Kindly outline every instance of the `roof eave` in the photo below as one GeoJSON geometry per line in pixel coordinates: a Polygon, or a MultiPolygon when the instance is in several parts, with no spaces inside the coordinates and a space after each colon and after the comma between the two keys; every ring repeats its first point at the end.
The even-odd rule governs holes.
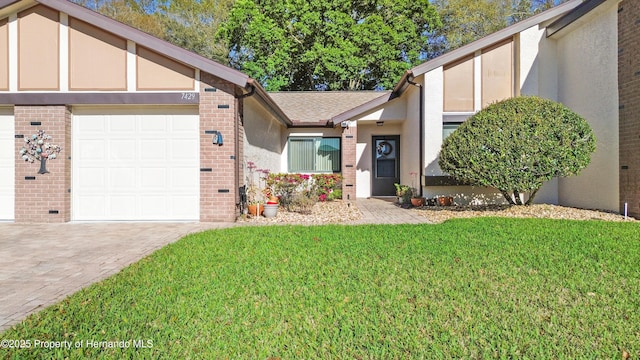
{"type": "Polygon", "coordinates": [[[341,123],[352,119],[364,113],[372,110],[382,105],[395,98],[394,92],[386,93],[383,95],[368,102],[337,115],[330,119],[330,122],[334,127],[341,123]]]}
{"type": "Polygon", "coordinates": [[[410,70],[415,77],[419,76],[444,65],[482,49],[513,36],[518,33],[536,25],[555,18],[564,14],[579,6],[583,0],[571,0],[561,4],[534,16],[516,23],[503,29],[468,44],[419,65],[410,70]]]}
{"type": "Polygon", "coordinates": [[[275,116],[282,124],[289,128],[294,126],[294,123],[274,101],[259,83],[259,82],[251,78],[248,78],[247,83],[247,87],[253,87],[255,94],[262,102],[275,116]]]}
{"type": "Polygon", "coordinates": [[[574,9],[552,23],[546,28],[546,36],[550,37],[559,32],[568,26],[600,5],[606,2],[606,0],[586,0],[574,9]]]}

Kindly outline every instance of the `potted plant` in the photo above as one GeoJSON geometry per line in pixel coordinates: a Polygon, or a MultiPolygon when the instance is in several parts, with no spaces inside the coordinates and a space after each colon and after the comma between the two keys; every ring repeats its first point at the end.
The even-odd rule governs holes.
{"type": "Polygon", "coordinates": [[[410,187],[407,185],[402,185],[398,183],[394,183],[394,185],[396,189],[396,193],[399,205],[400,204],[409,203],[412,196],[412,192],[410,187]]]}
{"type": "Polygon", "coordinates": [[[439,196],[437,199],[438,205],[441,206],[449,206],[453,205],[453,197],[449,196],[439,196]]]}
{"type": "Polygon", "coordinates": [[[411,191],[412,195],[410,200],[412,205],[415,207],[421,207],[425,205],[425,198],[419,195],[419,193],[416,188],[412,188],[411,191]]]}
{"type": "Polygon", "coordinates": [[[278,197],[273,194],[272,190],[268,187],[266,187],[263,192],[264,197],[268,200],[264,206],[264,210],[263,215],[267,218],[272,218],[277,216],[277,212],[279,207],[279,201],[278,197]]]}
{"type": "Polygon", "coordinates": [[[416,180],[418,173],[416,172],[410,172],[410,175],[412,179],[412,187],[410,188],[411,196],[411,200],[410,198],[411,204],[415,207],[421,207],[425,205],[425,198],[419,195],[419,192],[416,186],[417,181],[416,180]]]}

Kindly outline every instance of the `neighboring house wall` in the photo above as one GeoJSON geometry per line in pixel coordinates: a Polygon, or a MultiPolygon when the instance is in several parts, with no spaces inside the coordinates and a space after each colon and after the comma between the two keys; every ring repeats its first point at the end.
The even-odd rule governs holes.
{"type": "Polygon", "coordinates": [[[619,4],[618,23],[619,38],[618,43],[618,60],[619,66],[618,71],[620,102],[619,132],[620,142],[620,178],[619,182],[621,194],[619,208],[623,212],[625,202],[628,206],[629,215],[640,218],[640,102],[638,98],[640,91],[640,25],[638,21],[640,17],[640,2],[624,0],[619,4]]]}
{"type": "Polygon", "coordinates": [[[618,66],[617,11],[616,1],[610,1],[601,5],[575,23],[557,34],[558,73],[558,100],[585,118],[593,128],[597,141],[597,148],[592,156],[590,165],[577,176],[559,179],[558,191],[560,205],[619,211],[618,112],[618,86],[617,82],[618,66]]]}

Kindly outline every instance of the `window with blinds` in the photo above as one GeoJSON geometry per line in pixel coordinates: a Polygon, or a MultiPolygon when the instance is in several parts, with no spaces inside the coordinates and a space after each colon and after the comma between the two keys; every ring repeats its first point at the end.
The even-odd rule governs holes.
{"type": "Polygon", "coordinates": [[[294,137],[289,139],[288,144],[288,171],[293,173],[296,172],[312,173],[319,172],[341,172],[341,159],[340,138],[322,137],[294,137]]]}

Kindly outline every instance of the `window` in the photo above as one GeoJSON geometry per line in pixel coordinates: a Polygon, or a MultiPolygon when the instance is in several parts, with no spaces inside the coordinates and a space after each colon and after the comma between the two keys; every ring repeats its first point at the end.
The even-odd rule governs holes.
{"type": "Polygon", "coordinates": [[[445,122],[447,123],[443,123],[443,140],[445,139],[455,131],[461,124],[462,123],[454,122],[445,122]]]}
{"type": "Polygon", "coordinates": [[[288,172],[341,172],[341,138],[319,137],[291,137],[288,142],[288,172]]]}

